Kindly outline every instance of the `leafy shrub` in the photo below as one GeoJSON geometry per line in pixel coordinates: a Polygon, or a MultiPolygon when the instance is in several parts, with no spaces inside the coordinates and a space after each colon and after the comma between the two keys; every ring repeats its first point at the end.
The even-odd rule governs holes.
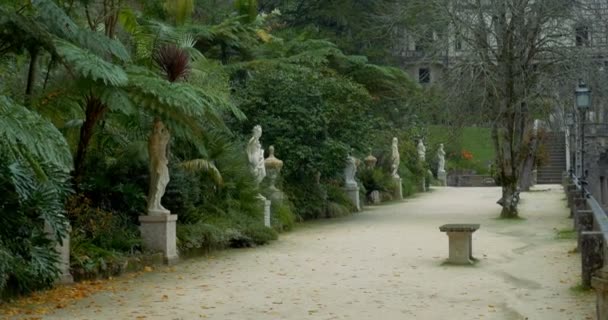
{"type": "Polygon", "coordinates": [[[269,242],[278,238],[278,234],[274,229],[266,227],[261,224],[253,224],[248,226],[242,231],[244,235],[250,238],[253,243],[257,245],[261,245],[269,243],[269,242]]]}
{"type": "Polygon", "coordinates": [[[211,224],[203,223],[199,223],[193,224],[177,224],[177,244],[180,251],[185,251],[195,249],[202,249],[206,251],[210,251],[214,249],[219,249],[224,248],[228,245],[228,241],[226,233],[218,227],[211,224]]]}
{"type": "Polygon", "coordinates": [[[296,221],[296,217],[294,213],[292,208],[292,204],[286,200],[284,200],[278,204],[272,203],[272,224],[276,231],[287,231],[292,230],[294,226],[296,221]]]}
{"type": "Polygon", "coordinates": [[[87,239],[87,242],[99,248],[112,251],[131,252],[138,250],[141,246],[141,240],[136,225],[132,224],[128,218],[118,213],[103,210],[92,206],[91,200],[81,195],[75,195],[68,200],[67,204],[68,216],[72,222],[73,227],[72,236],[77,239],[87,239]]]}

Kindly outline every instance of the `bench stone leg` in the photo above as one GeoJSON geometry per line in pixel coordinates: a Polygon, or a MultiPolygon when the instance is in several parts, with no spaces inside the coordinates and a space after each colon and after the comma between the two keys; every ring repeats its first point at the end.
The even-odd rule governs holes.
{"type": "Polygon", "coordinates": [[[448,262],[454,264],[461,264],[465,265],[474,263],[471,261],[472,253],[471,254],[472,247],[472,233],[466,232],[447,232],[449,239],[449,257],[448,262]]]}

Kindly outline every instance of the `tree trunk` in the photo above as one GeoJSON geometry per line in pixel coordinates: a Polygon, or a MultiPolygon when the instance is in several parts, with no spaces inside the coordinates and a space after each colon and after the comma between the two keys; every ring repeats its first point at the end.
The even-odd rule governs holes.
{"type": "Polygon", "coordinates": [[[26,86],[25,97],[25,102],[24,100],[25,105],[30,105],[33,89],[35,83],[37,72],[37,63],[39,55],[39,51],[38,48],[33,48],[29,50],[30,56],[30,61],[26,86]]]}
{"type": "Polygon", "coordinates": [[[518,209],[519,195],[518,186],[516,181],[512,181],[509,183],[503,184],[502,189],[502,197],[501,201],[502,209],[500,217],[503,218],[518,218],[518,209]]]}
{"type": "Polygon", "coordinates": [[[96,124],[107,110],[107,108],[97,97],[89,96],[86,101],[85,120],[81,127],[79,141],[74,162],[75,171],[74,172],[75,184],[77,187],[84,173],[85,165],[85,161],[89,145],[94,133],[96,124]]]}

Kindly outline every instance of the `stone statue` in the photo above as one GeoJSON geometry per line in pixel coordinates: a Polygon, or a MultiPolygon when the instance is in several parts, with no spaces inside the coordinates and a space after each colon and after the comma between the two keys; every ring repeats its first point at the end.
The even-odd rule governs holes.
{"type": "Polygon", "coordinates": [[[346,161],[346,166],[344,170],[345,183],[346,187],[357,187],[357,181],[356,183],[355,177],[357,170],[357,160],[352,154],[352,148],[348,155],[346,161]]]}
{"type": "Polygon", "coordinates": [[[169,181],[169,174],[167,152],[167,148],[170,138],[170,133],[159,118],[154,120],[153,131],[149,138],[148,148],[150,163],[150,182],[148,200],[148,213],[151,215],[169,215],[171,212],[162,206],[161,201],[169,181]]]}
{"type": "Polygon", "coordinates": [[[247,147],[247,151],[250,169],[254,176],[257,184],[258,186],[262,181],[266,175],[266,171],[264,161],[264,151],[261,146],[259,139],[262,134],[262,128],[260,125],[256,125],[253,129],[252,134],[253,134],[248,143],[247,147]]]}
{"type": "Polygon", "coordinates": [[[419,159],[420,161],[424,162],[426,158],[426,147],[425,147],[423,142],[421,138],[418,143],[417,148],[419,159]]]}
{"type": "Polygon", "coordinates": [[[276,181],[278,177],[283,166],[283,161],[276,158],[274,154],[275,152],[274,146],[269,146],[269,155],[264,161],[266,171],[268,175],[270,182],[270,186],[269,188],[273,191],[279,191],[276,187],[276,181]]]}
{"type": "Polygon", "coordinates": [[[445,157],[446,153],[444,150],[444,145],[442,144],[440,144],[437,152],[438,164],[438,172],[445,172],[445,157]]]}
{"type": "Polygon", "coordinates": [[[400,162],[400,157],[398,147],[398,140],[395,136],[392,141],[391,168],[393,177],[398,179],[399,177],[398,173],[400,162]]]}

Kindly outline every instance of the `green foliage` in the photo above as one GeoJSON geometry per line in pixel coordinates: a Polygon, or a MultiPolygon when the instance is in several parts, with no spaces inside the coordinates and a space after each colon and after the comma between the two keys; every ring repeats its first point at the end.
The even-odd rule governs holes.
{"type": "Polygon", "coordinates": [[[4,196],[0,200],[0,225],[6,226],[0,229],[0,255],[4,256],[8,255],[11,257],[0,264],[0,268],[4,271],[0,277],[0,295],[29,293],[33,290],[49,287],[60,273],[57,267],[58,258],[54,248],[67,231],[67,221],[64,214],[63,201],[69,190],[66,185],[67,178],[66,174],[46,164],[42,163],[39,168],[44,172],[44,179],[40,179],[29,166],[23,166],[20,162],[9,159],[4,154],[0,154],[0,190],[4,196]]]}

